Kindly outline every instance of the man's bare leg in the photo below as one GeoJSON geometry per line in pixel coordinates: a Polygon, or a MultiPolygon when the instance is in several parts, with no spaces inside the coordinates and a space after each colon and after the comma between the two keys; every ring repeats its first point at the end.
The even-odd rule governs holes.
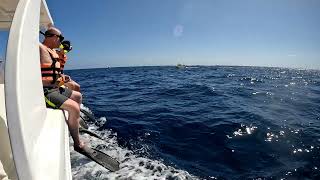
{"type": "Polygon", "coordinates": [[[79,107],[82,102],[82,94],[81,93],[76,91],[72,91],[72,93],[70,97],[70,99],[71,99],[78,103],[79,105],[79,107]]]}
{"type": "Polygon", "coordinates": [[[72,82],[74,85],[74,90],[80,92],[80,86],[77,82],[73,81],[72,82]]]}
{"type": "Polygon", "coordinates": [[[65,86],[75,91],[80,92],[80,85],[74,81],[72,79],[71,81],[64,84],[65,86]]]}
{"type": "Polygon", "coordinates": [[[83,147],[85,143],[81,142],[79,132],[79,127],[80,109],[79,104],[71,99],[68,99],[68,100],[64,102],[60,108],[65,110],[68,111],[68,118],[67,122],[70,133],[74,142],[74,148],[78,149],[83,147]]]}

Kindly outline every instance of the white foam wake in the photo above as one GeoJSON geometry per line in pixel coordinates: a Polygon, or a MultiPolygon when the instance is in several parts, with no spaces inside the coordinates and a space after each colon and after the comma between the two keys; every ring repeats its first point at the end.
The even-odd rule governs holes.
{"type": "MultiPolygon", "coordinates": [[[[164,164],[163,162],[143,157],[139,157],[129,150],[128,149],[119,147],[117,140],[117,134],[109,130],[97,131],[97,125],[91,124],[89,129],[103,137],[103,141],[98,139],[90,136],[86,134],[81,135],[82,140],[83,140],[92,147],[95,147],[116,159],[120,162],[120,170],[116,172],[111,172],[102,167],[94,162],[90,160],[86,157],[74,151],[72,147],[72,140],[70,140],[71,158],[73,179],[77,180],[90,179],[117,179],[121,180],[128,179],[136,180],[163,179],[173,179],[177,180],[196,179],[200,179],[196,177],[183,170],[180,170],[170,166],[164,164]]],[[[106,122],[106,118],[102,117],[94,124],[103,124],[106,122]]]]}

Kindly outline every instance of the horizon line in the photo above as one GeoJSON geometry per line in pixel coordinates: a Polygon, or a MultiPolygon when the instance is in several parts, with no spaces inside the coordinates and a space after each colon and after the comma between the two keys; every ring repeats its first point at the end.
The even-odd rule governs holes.
{"type": "MultiPolygon", "coordinates": [[[[287,67],[275,66],[257,65],[217,65],[219,64],[213,65],[193,65],[181,64],[187,67],[215,67],[213,66],[222,67],[249,67],[268,68],[279,68],[284,69],[303,70],[312,70],[319,71],[320,69],[320,68],[317,69],[313,68],[309,68],[303,67],[305,68],[299,67],[287,67]]],[[[132,67],[130,68],[139,67],[175,67],[178,65],[130,65],[126,66],[115,66],[97,67],[80,68],[64,69],[68,71],[75,70],[81,70],[96,69],[100,69],[119,68],[127,68],[132,67]]]]}

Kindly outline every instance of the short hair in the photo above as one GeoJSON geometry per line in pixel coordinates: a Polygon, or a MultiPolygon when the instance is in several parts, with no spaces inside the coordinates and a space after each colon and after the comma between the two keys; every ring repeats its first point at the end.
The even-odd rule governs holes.
{"type": "Polygon", "coordinates": [[[60,30],[59,29],[52,26],[53,27],[49,27],[45,32],[45,35],[50,34],[54,34],[59,33],[57,34],[62,34],[60,30]]]}

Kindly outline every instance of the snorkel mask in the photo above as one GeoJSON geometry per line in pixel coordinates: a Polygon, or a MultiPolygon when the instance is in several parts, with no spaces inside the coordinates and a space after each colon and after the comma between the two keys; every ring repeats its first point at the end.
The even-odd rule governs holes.
{"type": "Polygon", "coordinates": [[[72,50],[72,47],[70,41],[66,40],[64,41],[62,41],[60,47],[59,48],[64,51],[65,54],[72,50]]]}

